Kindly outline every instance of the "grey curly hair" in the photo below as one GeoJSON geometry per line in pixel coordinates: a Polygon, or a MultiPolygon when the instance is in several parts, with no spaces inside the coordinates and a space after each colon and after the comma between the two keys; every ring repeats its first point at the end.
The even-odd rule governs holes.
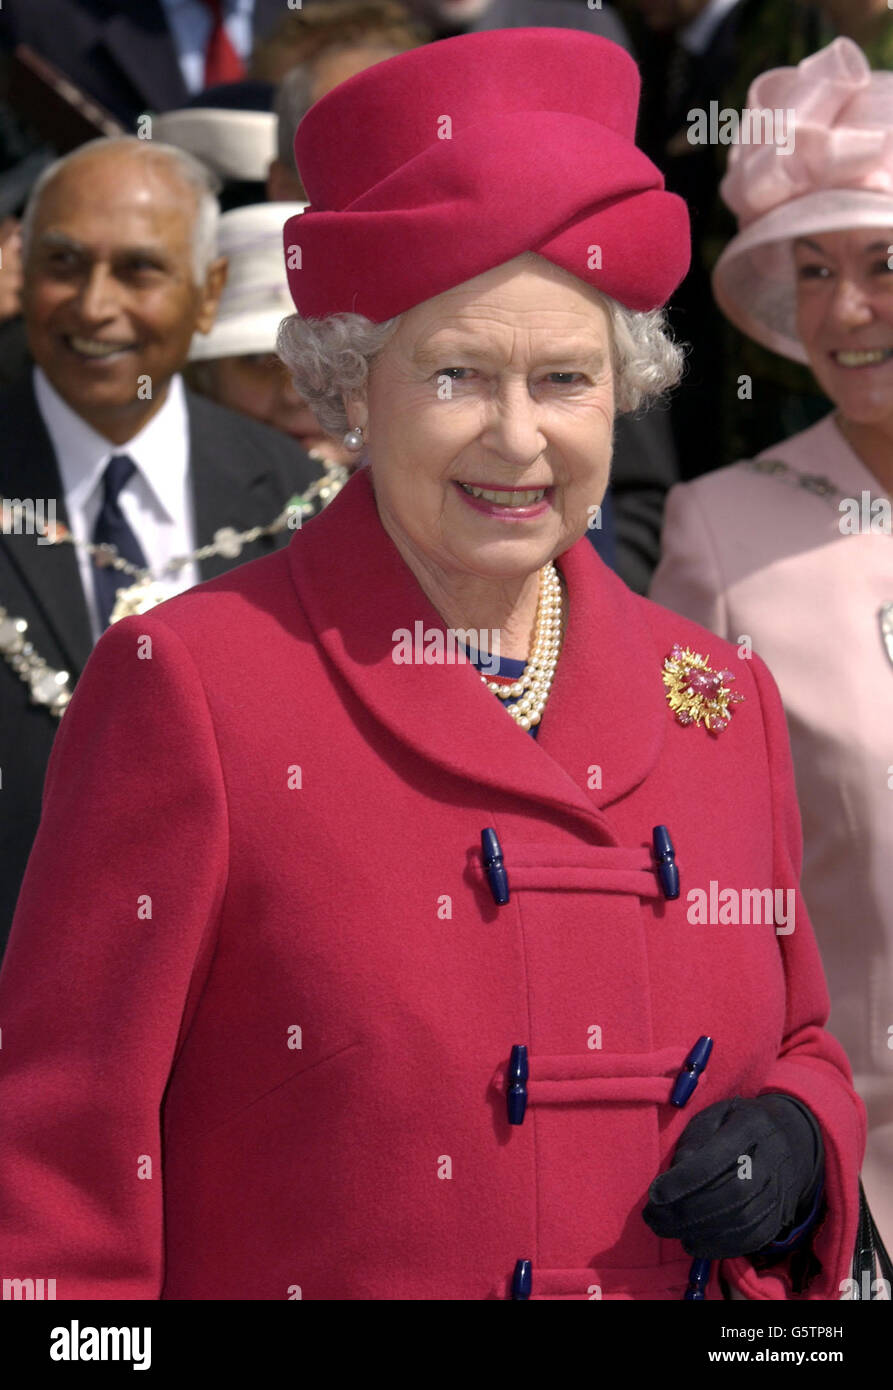
{"type": "MultiPolygon", "coordinates": [[[[363,390],[372,363],[397,329],[401,315],[376,324],[360,314],[344,312],[320,319],[302,319],[297,313],[281,321],[277,336],[277,353],[290,372],[295,389],[308,401],[324,430],[340,438],[349,427],[342,396],[363,390]]],[[[664,310],[633,311],[604,295],[600,298],[611,322],[616,412],[630,414],[660,397],[680,380],[684,364],[684,349],[671,338],[664,310]]]]}

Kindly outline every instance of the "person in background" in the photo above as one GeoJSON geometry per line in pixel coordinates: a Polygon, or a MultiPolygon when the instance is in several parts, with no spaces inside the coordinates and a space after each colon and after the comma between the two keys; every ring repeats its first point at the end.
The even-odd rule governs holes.
{"type": "Polygon", "coordinates": [[[352,469],[358,457],[323,430],[312,410],[294,388],[287,370],[275,351],[278,324],[293,309],[283,255],[283,227],[287,219],[305,209],[303,203],[266,203],[225,212],[220,220],[219,251],[227,260],[227,278],[211,330],[194,336],[184,374],[187,385],[219,404],[241,412],[289,435],[313,458],[352,469]]]}
{"type": "MultiPolygon", "coordinates": [[[[265,198],[265,182],[275,143],[275,118],[271,110],[274,90],[271,84],[247,80],[210,88],[181,109],[152,116],[143,123],[142,138],[182,149],[204,165],[216,190],[221,211],[265,198]]],[[[17,219],[7,218],[0,226],[9,239],[10,255],[3,244],[4,263],[0,268],[0,383],[17,381],[33,366],[19,304],[14,289],[19,273],[17,219]]]]}
{"type": "Polygon", "coordinates": [[[407,11],[393,0],[337,0],[288,13],[256,56],[255,71],[266,74],[206,94],[213,107],[190,107],[158,117],[153,124],[160,138],[185,146],[224,182],[223,196],[232,211],[247,191],[254,206],[241,217],[225,211],[220,223],[221,249],[229,261],[228,280],[212,331],[194,338],[185,375],[189,385],[203,395],[284,431],[320,460],[352,468],[357,458],[322,429],[309,406],[299,397],[275,351],[276,327],[291,304],[282,256],[282,226],[293,204],[306,206],[293,152],[294,131],[311,105],[334,86],[370,66],[420,44],[427,36],[408,22],[407,11]],[[276,116],[248,106],[268,108],[274,90],[271,79],[300,54],[301,60],[284,72],[275,95],[276,116]],[[259,206],[264,181],[273,206],[259,206]]]}
{"type": "Polygon", "coordinates": [[[5,217],[0,224],[0,321],[4,322],[21,312],[22,267],[21,260],[21,235],[19,221],[13,217],[5,217]]]}
{"type": "MultiPolygon", "coordinates": [[[[428,42],[431,36],[427,28],[413,20],[406,6],[397,0],[313,0],[298,10],[287,10],[264,42],[258,45],[253,57],[250,71],[252,77],[277,84],[293,69],[299,66],[305,71],[308,87],[307,106],[333,87],[370,64],[370,49],[372,63],[428,42]]],[[[286,163],[293,165],[293,155],[286,163]]]]}
{"type": "Polygon", "coordinates": [[[204,167],[174,147],[123,136],[89,143],[48,168],[33,188],[21,226],[24,322],[34,366],[1,393],[0,496],[30,500],[31,514],[0,531],[0,863],[0,948],[5,940],[39,817],[44,777],[55,731],[96,639],[122,611],[145,612],[154,602],[286,543],[292,530],[264,531],[321,471],[294,439],[185,390],[181,373],[194,333],[210,330],[227,269],[216,248],[218,205],[204,167]],[[263,533],[242,545],[237,536],[255,526],[263,533]]]}
{"type": "Polygon", "coordinates": [[[747,105],[795,110],[799,140],[789,155],[758,144],[734,146],[721,192],[742,228],[718,261],[713,282],[720,307],[740,329],[775,354],[809,366],[833,407],[820,423],[758,455],[672,490],[663,536],[664,552],[651,597],[765,659],[779,685],[789,726],[804,832],[803,888],[827,973],[832,1004],[829,1027],[846,1048],[870,1123],[863,1181],[882,1236],[893,1247],[893,895],[890,886],[893,840],[890,733],[893,728],[893,540],[890,524],[893,459],[893,73],[872,73],[856,44],[841,38],[797,66],[765,73],[750,88],[747,105]]]}
{"type": "Polygon", "coordinates": [[[476,21],[480,20],[492,4],[494,0],[407,0],[408,8],[430,27],[435,38],[452,37],[469,31],[476,21]]]}
{"type": "Polygon", "coordinates": [[[749,84],[766,69],[799,61],[822,44],[821,18],[815,6],[798,0],[620,0],[640,61],[643,83],[642,143],[673,189],[686,200],[692,217],[693,267],[670,307],[670,320],[676,333],[690,344],[686,375],[673,401],[671,417],[681,476],[686,479],[731,462],[752,444],[754,431],[762,431],[762,444],[815,421],[828,407],[812,378],[797,365],[773,363],[760,371],[767,384],[755,392],[755,403],[738,401],[738,378],[743,372],[754,378],[760,368],[715,310],[709,275],[722,248],[733,234],[734,224],[718,195],[729,146],[696,140],[690,113],[742,109],[749,84]]]}
{"type": "Polygon", "coordinates": [[[579,0],[407,0],[410,9],[431,28],[437,39],[467,33],[517,27],[545,27],[574,28],[607,38],[629,49],[628,35],[612,4],[606,3],[591,7],[579,0]]]}
{"type": "Polygon", "coordinates": [[[27,370],[30,359],[21,307],[22,277],[20,223],[18,218],[9,216],[0,223],[0,283],[0,386],[9,384],[20,378],[27,370]]]}
{"type": "Polygon", "coordinates": [[[29,45],[131,129],[142,114],[181,108],[189,97],[211,86],[245,77],[255,44],[270,31],[282,15],[283,0],[114,0],[31,0],[4,0],[0,14],[0,48],[11,50],[19,43],[29,45]]]}
{"type": "Polygon", "coordinates": [[[619,0],[630,27],[643,72],[642,145],[666,174],[668,185],[687,200],[693,220],[693,266],[670,309],[675,331],[692,344],[686,378],[673,401],[672,418],[682,476],[686,479],[760,451],[780,438],[800,431],[824,417],[831,405],[813,377],[798,363],[779,360],[714,313],[710,276],[720,254],[734,232],[734,223],[718,194],[729,145],[692,142],[690,112],[742,110],[749,86],[759,74],[777,66],[794,65],[843,33],[860,39],[873,68],[893,67],[893,16],[883,0],[669,0],[619,0]]]}
{"type": "Polygon", "coordinates": [[[271,206],[255,205],[238,217],[225,212],[221,220],[221,247],[229,260],[229,276],[212,333],[194,337],[185,379],[197,392],[286,432],[315,458],[352,469],[357,457],[323,430],[310,407],[300,398],[275,350],[277,324],[291,305],[282,253],[282,228],[288,214],[307,205],[294,159],[293,133],[311,105],[341,82],[368,67],[422,43],[427,35],[408,21],[407,11],[393,0],[338,0],[287,14],[257,55],[255,70],[265,74],[239,86],[272,90],[270,79],[301,55],[280,79],[269,129],[259,114],[216,110],[199,113],[187,110],[162,117],[155,123],[167,138],[185,142],[219,176],[240,177],[239,188],[252,187],[243,180],[264,178],[271,206]]]}
{"type": "Polygon", "coordinates": [[[295,161],[293,143],[296,128],[312,105],[341,82],[379,62],[427,42],[428,33],[410,21],[405,7],[392,0],[332,0],[332,4],[318,4],[284,17],[279,27],[255,57],[255,70],[267,80],[275,80],[276,152],[267,173],[267,197],[275,201],[307,201],[295,161]]]}
{"type": "Polygon", "coordinates": [[[862,48],[873,68],[880,69],[893,69],[893,13],[887,0],[816,0],[819,9],[838,35],[851,38],[862,48]]]}

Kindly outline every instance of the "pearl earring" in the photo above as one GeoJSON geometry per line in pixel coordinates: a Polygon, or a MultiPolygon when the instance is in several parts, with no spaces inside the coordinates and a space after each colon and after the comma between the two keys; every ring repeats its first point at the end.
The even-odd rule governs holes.
{"type": "Polygon", "coordinates": [[[345,447],[352,451],[357,451],[363,447],[363,431],[362,427],[357,427],[348,430],[343,437],[343,443],[345,447]]]}

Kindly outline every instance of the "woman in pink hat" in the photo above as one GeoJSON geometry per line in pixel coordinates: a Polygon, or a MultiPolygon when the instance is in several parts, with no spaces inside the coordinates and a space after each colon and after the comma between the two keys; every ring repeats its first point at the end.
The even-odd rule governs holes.
{"type": "Polygon", "coordinates": [[[748,109],[793,114],[793,149],[787,153],[770,143],[733,146],[721,193],[740,219],[740,233],[724,251],[713,276],[717,302],[736,326],[762,344],[809,367],[835,408],[821,423],[749,460],[717,471],[672,491],[665,519],[662,558],[651,596],[738,644],[751,644],[769,664],[785,702],[805,838],[803,889],[820,945],[832,1002],[829,1028],[846,1047],[870,1123],[863,1182],[885,1242],[893,1242],[893,836],[893,551],[890,520],[893,489],[893,73],[871,72],[858,46],[842,38],[796,67],[770,71],[756,80],[748,96],[748,109]]]}
{"type": "Polygon", "coordinates": [[[850,1275],[865,1119],[842,1046],[823,1029],[828,1005],[817,949],[799,892],[800,830],[781,703],[764,664],[626,589],[586,540],[607,484],[615,411],[631,409],[675,380],[680,354],[664,333],[660,308],[688,265],[687,212],[633,142],[639,82],[633,61],[614,44],[573,30],[519,29],[466,36],[400,55],[352,78],[316,103],[298,129],[295,151],[311,207],[284,227],[284,255],[297,310],[281,337],[298,389],[365,464],[284,551],[111,628],[95,649],[55,742],[41,821],[0,979],[0,1243],[6,1276],[55,1275],[57,1298],[230,1299],[837,1299],[850,1275]]]}

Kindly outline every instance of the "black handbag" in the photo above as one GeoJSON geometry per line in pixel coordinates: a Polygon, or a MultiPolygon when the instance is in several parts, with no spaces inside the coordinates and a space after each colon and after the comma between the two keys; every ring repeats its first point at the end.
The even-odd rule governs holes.
{"type": "Polygon", "coordinates": [[[872,1286],[876,1278],[875,1257],[882,1277],[887,1283],[886,1297],[890,1298],[893,1287],[893,1264],[874,1221],[860,1179],[859,1186],[860,1208],[852,1270],[852,1277],[854,1285],[853,1300],[872,1299],[872,1286]]]}

